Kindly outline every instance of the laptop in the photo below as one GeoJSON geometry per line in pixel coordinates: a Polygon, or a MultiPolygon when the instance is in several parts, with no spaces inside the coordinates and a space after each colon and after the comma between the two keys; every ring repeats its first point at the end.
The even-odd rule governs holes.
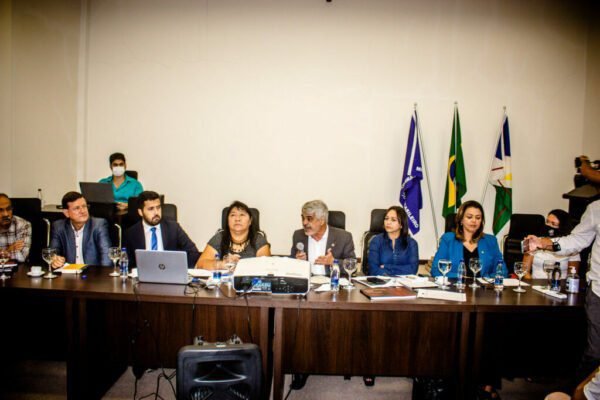
{"type": "Polygon", "coordinates": [[[111,183],[85,182],[80,182],[80,188],[82,194],[89,203],[115,203],[113,190],[111,183]]]}
{"type": "Polygon", "coordinates": [[[137,249],[135,253],[139,282],[154,283],[180,284],[184,285],[189,282],[188,275],[188,266],[187,253],[184,251],[161,251],[137,249]]]}

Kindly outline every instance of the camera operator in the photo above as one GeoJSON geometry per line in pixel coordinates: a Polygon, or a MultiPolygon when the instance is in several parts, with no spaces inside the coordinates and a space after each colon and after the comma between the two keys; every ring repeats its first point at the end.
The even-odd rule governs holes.
{"type": "MultiPolygon", "coordinates": [[[[587,335],[587,345],[577,371],[577,377],[579,382],[600,365],[600,200],[596,200],[588,205],[579,223],[569,235],[556,238],[542,238],[531,235],[526,238],[529,252],[539,249],[549,250],[563,256],[574,254],[588,247],[593,242],[590,268],[587,274],[587,280],[590,284],[586,294],[585,307],[588,322],[587,335]]],[[[579,167],[577,160],[581,160],[581,174],[595,184],[600,184],[600,172],[591,166],[589,160],[586,156],[580,156],[576,161],[576,166],[579,167]]]]}
{"type": "Polygon", "coordinates": [[[597,169],[597,162],[594,169],[588,157],[583,155],[576,159],[576,167],[580,168],[581,175],[586,178],[593,183],[597,185],[600,184],[600,170],[597,169]]]}

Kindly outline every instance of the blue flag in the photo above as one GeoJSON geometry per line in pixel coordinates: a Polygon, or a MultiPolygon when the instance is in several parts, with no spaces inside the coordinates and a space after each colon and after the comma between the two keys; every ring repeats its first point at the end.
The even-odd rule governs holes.
{"type": "Polygon", "coordinates": [[[417,133],[418,125],[416,113],[411,119],[411,123],[410,127],[406,154],[401,188],[400,193],[400,203],[405,210],[408,216],[408,223],[410,231],[413,235],[420,231],[420,209],[422,209],[422,204],[421,181],[423,178],[419,138],[417,133]]]}

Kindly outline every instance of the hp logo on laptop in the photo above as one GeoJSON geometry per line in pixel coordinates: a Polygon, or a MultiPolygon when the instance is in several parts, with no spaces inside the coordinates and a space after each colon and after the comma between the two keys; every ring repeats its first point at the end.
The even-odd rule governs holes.
{"type": "Polygon", "coordinates": [[[161,263],[161,264],[158,265],[158,268],[161,270],[165,270],[166,266],[165,265],[161,263]]]}

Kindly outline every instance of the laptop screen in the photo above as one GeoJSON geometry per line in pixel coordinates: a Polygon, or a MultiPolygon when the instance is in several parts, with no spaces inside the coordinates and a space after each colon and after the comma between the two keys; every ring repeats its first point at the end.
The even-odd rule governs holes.
{"type": "Polygon", "coordinates": [[[82,194],[88,202],[93,203],[115,203],[113,190],[111,183],[85,182],[80,182],[80,188],[82,194]]]}
{"type": "Polygon", "coordinates": [[[135,252],[137,268],[138,268],[138,282],[179,284],[187,284],[189,280],[188,277],[187,252],[183,251],[158,251],[137,249],[135,252]]]}

